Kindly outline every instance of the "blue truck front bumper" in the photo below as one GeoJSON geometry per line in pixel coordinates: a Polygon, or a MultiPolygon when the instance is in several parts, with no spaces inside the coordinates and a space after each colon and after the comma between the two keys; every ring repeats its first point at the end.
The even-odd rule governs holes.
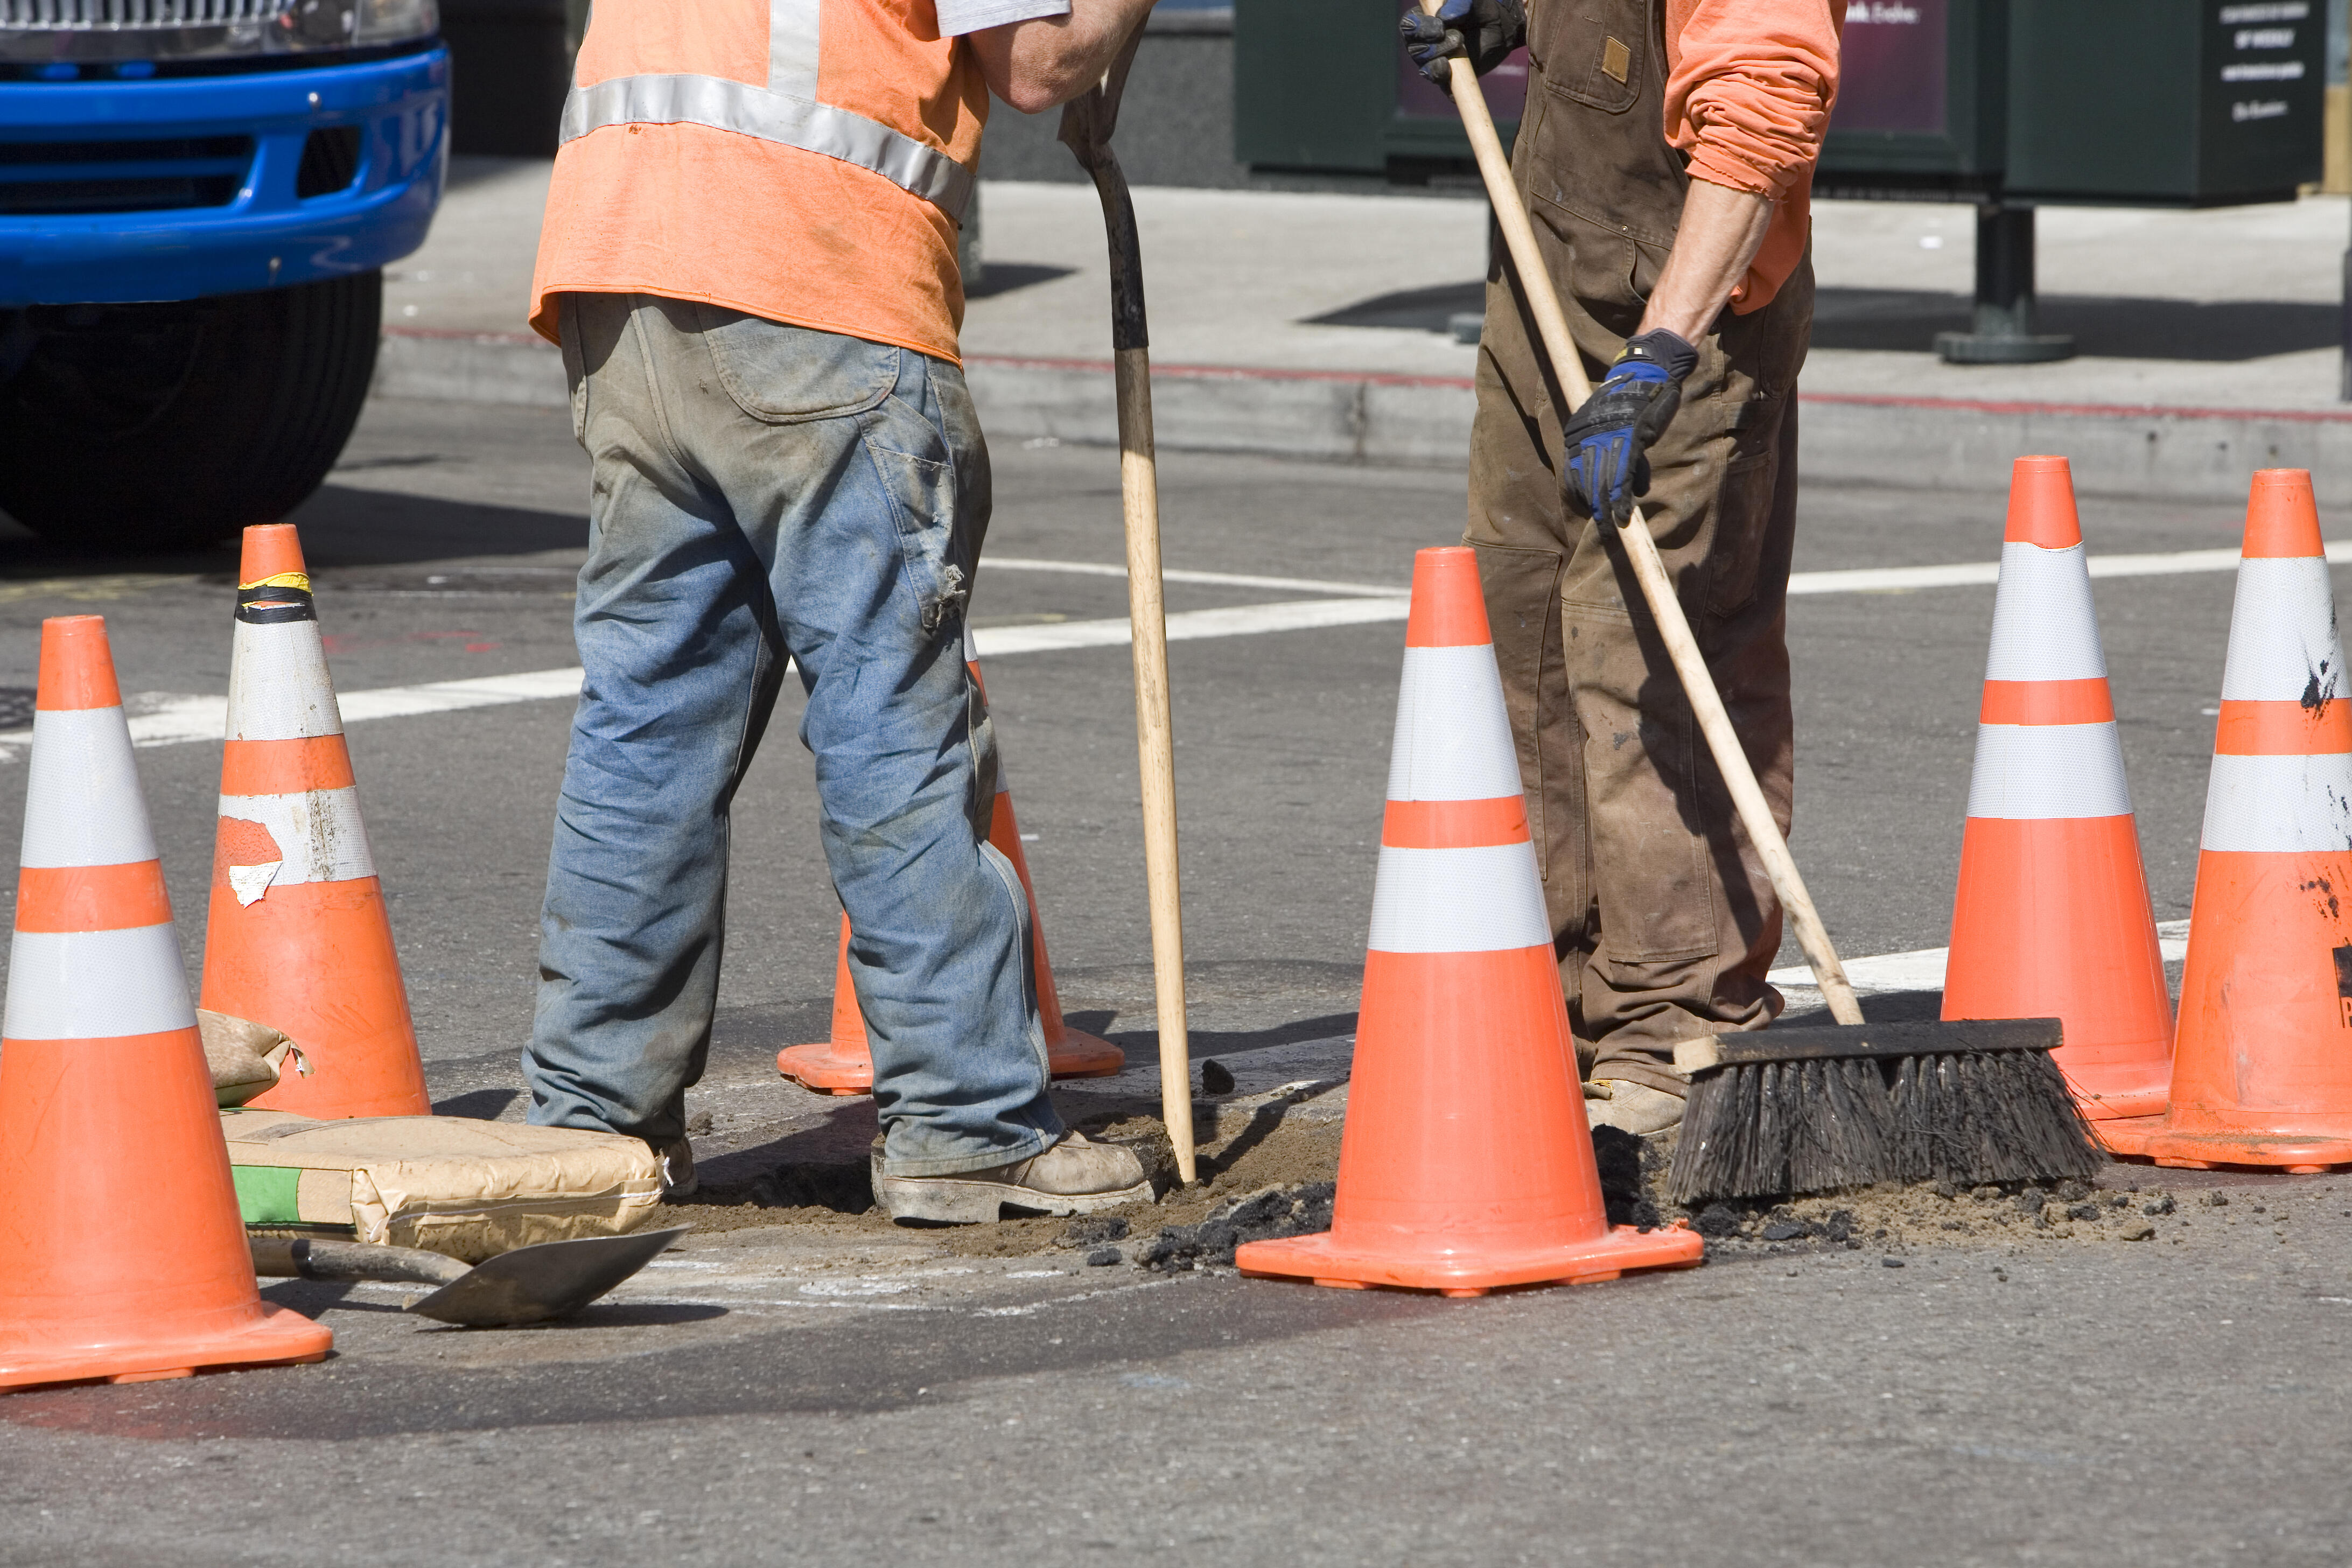
{"type": "Polygon", "coordinates": [[[446,48],[332,67],[205,77],[96,81],[0,83],[0,174],[16,211],[0,211],[0,307],[188,299],[313,281],[375,269],[421,246],[440,195],[446,164],[449,63],[446,48]],[[65,182],[87,175],[116,177],[119,190],[204,191],[208,178],[226,201],[152,210],[24,213],[24,205],[39,205],[38,178],[65,182]],[[304,198],[296,179],[310,132],[341,128],[359,132],[357,170],[344,188],[304,198]],[[123,143],[121,161],[110,161],[106,143],[123,143]]]}

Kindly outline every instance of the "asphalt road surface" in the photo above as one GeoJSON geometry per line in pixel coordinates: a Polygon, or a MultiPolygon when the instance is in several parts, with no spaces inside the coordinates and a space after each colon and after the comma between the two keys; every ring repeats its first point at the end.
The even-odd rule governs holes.
{"type": "MultiPolygon", "coordinates": [[[[1074,1251],[944,1252],[923,1234],[801,1240],[787,1226],[701,1236],[570,1326],[531,1332],[450,1331],[402,1315],[399,1291],[278,1283],[268,1293],[334,1326],[339,1354],[323,1366],[0,1398],[0,1563],[1054,1563],[1137,1557],[1244,1563],[2320,1563],[2346,1555],[2352,1179],[2163,1175],[2182,1206],[2146,1242],[1988,1238],[1847,1247],[1742,1248],[1678,1275],[1459,1301],[1085,1265],[1074,1251]]],[[[520,1117],[516,1054],[530,1020],[539,897],[570,704],[447,697],[571,666],[569,582],[584,543],[585,467],[560,412],[379,402],[302,524],[345,708],[410,713],[353,720],[350,744],[440,1109],[520,1117]]],[[[1459,536],[1461,476],[1172,455],[1161,465],[1170,567],[1262,582],[1172,581],[1171,613],[1241,610],[1172,648],[1195,1055],[1264,1065],[1242,1096],[1282,1079],[1342,1077],[1368,915],[1402,627],[1378,602],[1408,582],[1412,549],[1459,536]]],[[[975,603],[992,695],[1067,1011],[1147,1065],[1155,1052],[1127,652],[1083,629],[1125,614],[1118,575],[1050,569],[1120,560],[1116,458],[1098,449],[1000,450],[997,514],[975,603]]],[[[1939,947],[1948,919],[1992,594],[1984,584],[1861,593],[1825,577],[1790,608],[1799,710],[1798,853],[1835,937],[1855,956],[1939,947]]],[[[787,1146],[855,1152],[871,1113],[778,1083],[773,1050],[824,1032],[836,921],[790,689],[736,810],[730,955],[710,1078],[694,1095],[714,1179],[745,1179],[787,1146]]],[[[0,731],[27,723],[41,616],[100,611],[150,741],[139,762],[178,909],[205,907],[220,748],[172,724],[226,690],[234,553],[92,563],[0,538],[0,731]]],[[[2187,915],[2233,580],[2210,570],[2102,579],[2096,595],[2158,919],[2187,915]]],[[[2001,508],[1984,497],[1814,489],[1805,496],[1800,572],[1992,562],[2001,508]]],[[[2094,553],[2170,552],[2234,545],[2235,508],[2088,498],[2083,510],[2094,553]]],[[[22,753],[0,737],[0,839],[14,834],[22,753]]]]}

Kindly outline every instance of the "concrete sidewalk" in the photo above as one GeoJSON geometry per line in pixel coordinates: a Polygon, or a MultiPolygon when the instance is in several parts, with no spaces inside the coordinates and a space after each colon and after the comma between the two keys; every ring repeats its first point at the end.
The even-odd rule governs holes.
{"type": "MultiPolygon", "coordinates": [[[[1817,329],[1803,384],[1805,473],[1817,480],[1999,489],[2014,454],[2035,449],[2068,452],[2085,490],[2231,499],[2258,466],[2329,467],[2352,456],[2352,409],[2337,402],[2337,289],[2348,220],[2345,199],[2321,196],[2289,205],[2191,213],[2053,207],[2040,215],[2043,330],[2075,332],[2082,356],[2041,367],[1950,367],[1928,352],[1936,331],[1965,325],[1972,265],[1972,209],[1935,204],[1823,203],[1816,215],[1817,329]]],[[[1466,447],[1475,353],[1445,331],[1449,316],[1478,309],[1486,253],[1486,208],[1474,199],[1144,188],[1136,193],[1151,315],[1159,439],[1170,448],[1265,452],[1338,460],[1454,466],[1466,447]]],[[[1112,440],[1107,268],[1099,209],[1087,187],[990,182],[981,187],[985,276],[970,304],[963,347],[984,421],[997,439],[1112,440]]],[[[561,364],[521,324],[549,168],[543,162],[461,159],[428,246],[389,272],[379,395],[562,405],[561,364]]]]}

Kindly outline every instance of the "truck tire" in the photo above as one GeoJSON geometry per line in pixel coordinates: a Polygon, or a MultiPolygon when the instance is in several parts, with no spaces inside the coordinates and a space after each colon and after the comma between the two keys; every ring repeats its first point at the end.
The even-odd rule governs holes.
{"type": "Polygon", "coordinates": [[[246,525],[280,521],[322,483],[357,420],[373,372],[380,327],[382,274],[375,272],[282,289],[182,302],[32,307],[0,323],[0,509],[51,542],[96,552],[196,545],[233,536],[246,525]]]}

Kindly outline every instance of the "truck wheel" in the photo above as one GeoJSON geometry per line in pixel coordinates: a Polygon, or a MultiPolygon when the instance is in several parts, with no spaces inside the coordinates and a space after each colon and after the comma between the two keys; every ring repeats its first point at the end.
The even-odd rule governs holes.
{"type": "Polygon", "coordinates": [[[261,292],[170,303],[29,307],[0,331],[0,509],[53,542],[99,551],[199,545],[234,535],[246,525],[279,521],[317,489],[337,458],[361,410],[373,367],[380,322],[381,273],[371,273],[261,292]]]}

